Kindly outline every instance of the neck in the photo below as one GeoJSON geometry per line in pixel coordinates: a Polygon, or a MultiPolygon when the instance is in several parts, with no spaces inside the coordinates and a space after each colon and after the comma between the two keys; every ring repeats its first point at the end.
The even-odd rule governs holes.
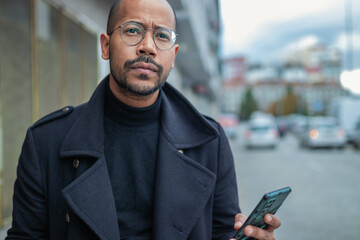
{"type": "Polygon", "coordinates": [[[137,108],[142,108],[147,107],[153,104],[154,104],[157,99],[159,94],[159,90],[147,96],[141,96],[135,95],[126,91],[126,90],[121,89],[115,81],[110,74],[110,89],[115,97],[120,101],[125,104],[132,107],[137,108]]]}

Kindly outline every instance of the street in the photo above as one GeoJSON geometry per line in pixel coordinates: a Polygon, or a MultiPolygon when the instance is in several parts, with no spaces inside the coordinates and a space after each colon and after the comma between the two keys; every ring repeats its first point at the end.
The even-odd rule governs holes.
{"type": "Polygon", "coordinates": [[[248,216],[256,205],[264,193],[287,186],[292,187],[292,192],[279,210],[277,214],[282,220],[282,227],[276,231],[277,240],[330,240],[347,239],[352,240],[359,239],[360,231],[360,151],[355,151],[351,145],[342,150],[334,149],[319,149],[313,150],[300,148],[297,140],[292,134],[287,134],[280,142],[276,149],[246,149],[243,145],[243,132],[240,126],[238,132],[238,137],[230,141],[235,161],[239,193],[240,206],[244,214],[248,216]]]}

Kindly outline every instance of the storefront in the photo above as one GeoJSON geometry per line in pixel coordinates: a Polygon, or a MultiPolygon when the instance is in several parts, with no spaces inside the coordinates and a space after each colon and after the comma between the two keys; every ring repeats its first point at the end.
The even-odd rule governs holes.
{"type": "Polygon", "coordinates": [[[0,0],[0,139],[0,227],[11,219],[13,184],[15,179],[17,162],[27,127],[43,116],[66,105],[75,105],[86,101],[96,86],[99,78],[98,69],[98,52],[97,33],[91,30],[64,8],[44,0],[0,0]]]}

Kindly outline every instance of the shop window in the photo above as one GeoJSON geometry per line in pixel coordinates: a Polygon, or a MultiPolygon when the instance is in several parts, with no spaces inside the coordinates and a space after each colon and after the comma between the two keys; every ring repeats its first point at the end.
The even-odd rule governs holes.
{"type": "Polygon", "coordinates": [[[60,14],[58,10],[44,2],[39,0],[37,3],[36,29],[37,45],[38,52],[37,53],[38,58],[39,80],[39,117],[43,116],[61,107],[61,95],[62,91],[61,76],[60,31],[60,14]]]}
{"type": "Polygon", "coordinates": [[[15,179],[17,162],[22,143],[26,132],[26,128],[32,123],[32,83],[31,78],[32,74],[31,69],[31,34],[30,17],[31,5],[29,0],[0,0],[0,96],[1,130],[3,142],[3,155],[1,156],[2,176],[3,183],[0,190],[3,194],[2,199],[2,219],[11,217],[12,207],[12,200],[13,184],[15,179]]]}
{"type": "Polygon", "coordinates": [[[45,115],[66,105],[77,105],[88,100],[97,85],[98,79],[97,38],[95,34],[87,30],[83,25],[76,21],[76,16],[69,16],[61,9],[50,5],[48,1],[42,0],[31,1],[27,0],[0,0],[0,184],[0,224],[1,228],[4,219],[11,219],[13,187],[16,176],[16,167],[27,128],[35,121],[45,115]]]}
{"type": "Polygon", "coordinates": [[[86,82],[85,80],[86,86],[84,95],[84,99],[89,99],[93,92],[95,87],[96,87],[99,79],[98,78],[98,70],[97,63],[98,65],[97,46],[97,39],[95,35],[88,32],[84,32],[85,50],[85,74],[84,72],[85,76],[86,82]]]}
{"type": "Polygon", "coordinates": [[[80,26],[68,17],[64,16],[65,18],[65,24],[64,35],[65,42],[64,46],[65,60],[64,64],[66,91],[66,104],[76,105],[82,103],[82,91],[83,93],[82,84],[82,74],[81,37],[82,30],[80,26]]]}

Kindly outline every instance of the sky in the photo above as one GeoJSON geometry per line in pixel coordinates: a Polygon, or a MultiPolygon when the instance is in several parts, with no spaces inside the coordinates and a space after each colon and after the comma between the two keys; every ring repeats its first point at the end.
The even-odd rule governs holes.
{"type": "Polygon", "coordinates": [[[354,67],[360,68],[360,0],[253,0],[249,1],[241,0],[220,0],[220,5],[222,28],[222,42],[221,53],[222,57],[245,56],[251,62],[258,62],[267,63],[281,60],[284,55],[290,51],[304,48],[319,43],[338,48],[344,52],[347,47],[346,26],[345,22],[346,2],[352,2],[353,39],[354,59],[354,67]]]}

